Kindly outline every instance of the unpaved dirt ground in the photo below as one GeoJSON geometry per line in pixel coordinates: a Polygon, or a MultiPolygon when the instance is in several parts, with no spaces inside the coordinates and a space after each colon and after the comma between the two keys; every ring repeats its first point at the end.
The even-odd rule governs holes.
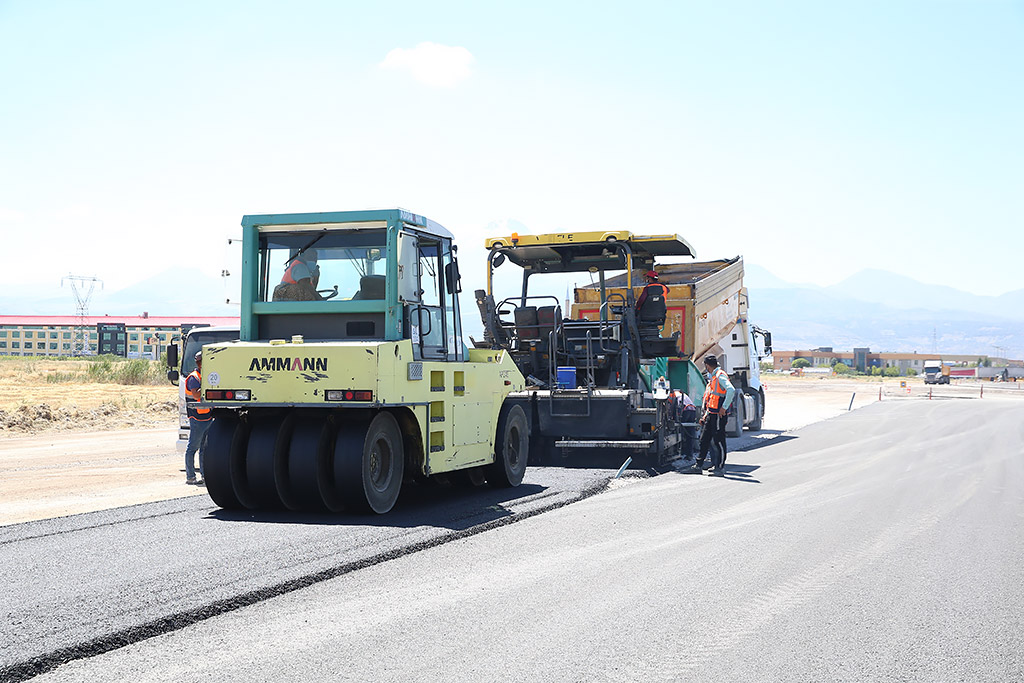
{"type": "Polygon", "coordinates": [[[175,451],[176,423],[171,421],[163,428],[138,430],[58,432],[14,437],[0,437],[0,525],[42,519],[205,493],[205,489],[184,484],[183,457],[175,451]]]}
{"type": "Polygon", "coordinates": [[[0,360],[0,439],[9,435],[74,430],[138,429],[175,423],[178,397],[177,386],[166,381],[150,384],[123,384],[89,381],[89,367],[96,364],[92,361],[5,357],[0,360]]]}
{"type": "Polygon", "coordinates": [[[0,525],[40,519],[205,493],[202,489],[184,485],[183,458],[174,451],[177,434],[177,387],[168,382],[149,385],[129,385],[82,381],[89,361],[5,358],[0,365],[0,525]]]}
{"type": "MultiPolygon", "coordinates": [[[[0,428],[0,525],[29,521],[193,495],[205,495],[205,489],[184,484],[183,457],[175,451],[176,431],[176,391],[175,387],[125,387],[106,384],[96,387],[97,391],[81,391],[82,384],[68,392],[46,396],[55,406],[23,402],[11,410],[2,398],[5,387],[0,386],[0,410],[21,420],[16,426],[0,428]],[[103,400],[115,394],[119,402],[103,400]],[[59,402],[72,400],[78,402],[71,406],[59,402]],[[152,408],[165,402],[169,407],[152,408]]],[[[881,400],[927,400],[928,389],[920,380],[907,382],[907,387],[900,387],[900,379],[869,380],[768,375],[764,378],[767,408],[762,432],[746,432],[743,438],[730,440],[730,449],[745,448],[759,441],[846,412],[863,406],[881,400]]],[[[935,398],[981,398],[981,384],[934,388],[935,398]]],[[[1010,385],[1003,387],[985,383],[985,397],[1024,398],[1024,389],[1010,385]]]]}

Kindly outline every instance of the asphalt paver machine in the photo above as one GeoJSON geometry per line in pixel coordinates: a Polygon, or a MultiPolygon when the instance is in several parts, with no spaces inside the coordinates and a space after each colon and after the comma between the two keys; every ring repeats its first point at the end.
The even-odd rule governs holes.
{"type": "MultiPolygon", "coordinates": [[[[657,358],[678,357],[678,338],[660,336],[664,320],[646,320],[636,309],[634,279],[654,266],[655,256],[693,256],[693,248],[677,235],[638,236],[626,231],[497,236],[487,239],[487,289],[475,291],[484,325],[484,339],[478,346],[508,353],[528,382],[524,388],[510,393],[506,401],[522,407],[531,423],[531,461],[547,464],[575,463],[629,457],[651,465],[661,465],[678,453],[682,436],[649,372],[657,358]],[[558,297],[544,290],[543,276],[562,273],[589,273],[601,282],[600,314],[595,321],[566,319],[558,297]],[[493,291],[495,269],[507,264],[522,270],[520,291],[498,299],[493,291]],[[603,283],[607,272],[624,272],[628,284],[623,293],[606,293],[603,283]]],[[[673,375],[691,391],[702,391],[703,378],[689,359],[678,359],[673,375]]]]}

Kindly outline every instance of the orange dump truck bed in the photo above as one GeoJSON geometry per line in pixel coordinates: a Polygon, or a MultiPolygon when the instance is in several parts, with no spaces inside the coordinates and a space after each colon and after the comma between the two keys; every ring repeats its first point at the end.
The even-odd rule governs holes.
{"type": "MultiPolygon", "coordinates": [[[[680,331],[680,356],[697,359],[720,342],[740,318],[746,315],[746,291],[743,285],[743,259],[738,256],[733,259],[660,265],[656,267],[660,282],[668,287],[667,314],[662,336],[669,336],[680,331]]],[[[601,295],[598,284],[575,289],[575,301],[570,309],[572,319],[599,320],[601,295]]],[[[607,296],[615,293],[625,295],[626,278],[624,274],[609,278],[606,282],[607,296]]],[[[643,283],[642,273],[634,273],[633,283],[643,283]]],[[[634,286],[634,298],[639,296],[643,286],[634,286]]]]}

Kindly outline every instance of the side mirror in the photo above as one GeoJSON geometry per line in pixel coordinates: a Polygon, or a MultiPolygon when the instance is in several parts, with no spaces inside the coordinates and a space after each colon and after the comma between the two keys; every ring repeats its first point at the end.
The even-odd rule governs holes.
{"type": "Polygon", "coordinates": [[[461,283],[461,277],[459,273],[457,260],[445,265],[446,287],[449,294],[462,292],[461,283]]]}
{"type": "Polygon", "coordinates": [[[494,256],[491,263],[493,268],[497,268],[505,262],[506,258],[503,253],[499,253],[494,256]]]}
{"type": "MultiPolygon", "coordinates": [[[[178,345],[172,342],[167,348],[167,365],[169,369],[173,369],[177,375],[177,368],[179,367],[178,352],[178,345]]],[[[177,377],[176,377],[171,381],[177,381],[177,377]]]]}
{"type": "Polygon", "coordinates": [[[177,369],[172,369],[167,371],[167,377],[169,381],[173,384],[177,384],[179,380],[179,373],[177,369]]]}
{"type": "Polygon", "coordinates": [[[772,355],[772,346],[771,333],[767,331],[764,335],[764,355],[768,356],[772,355]]]}

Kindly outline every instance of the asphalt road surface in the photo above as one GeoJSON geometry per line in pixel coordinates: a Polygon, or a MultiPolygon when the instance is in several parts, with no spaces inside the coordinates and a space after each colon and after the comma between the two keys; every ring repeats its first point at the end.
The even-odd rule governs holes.
{"type": "Polygon", "coordinates": [[[677,473],[614,482],[603,491],[603,477],[584,470],[546,470],[522,492],[422,491],[391,516],[374,520],[254,518],[219,514],[197,498],[10,527],[0,539],[0,575],[6,585],[0,603],[0,678],[16,679],[41,670],[40,681],[341,680],[823,680],[1024,681],[1024,405],[1017,401],[885,401],[799,430],[757,449],[731,454],[725,479],[677,473]]]}

